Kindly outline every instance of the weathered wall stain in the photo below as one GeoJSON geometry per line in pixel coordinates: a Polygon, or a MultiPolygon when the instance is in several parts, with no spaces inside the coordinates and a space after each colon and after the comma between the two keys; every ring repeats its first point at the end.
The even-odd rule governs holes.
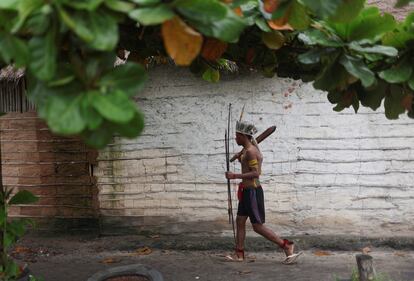
{"type": "MultiPolygon", "coordinates": [[[[284,79],[267,79],[258,74],[245,74],[228,77],[219,84],[211,84],[200,80],[186,70],[161,67],[150,72],[150,80],[145,91],[137,97],[137,103],[146,114],[146,127],[142,136],[135,140],[117,140],[107,149],[100,152],[96,173],[99,190],[100,209],[103,216],[124,225],[129,221],[147,217],[153,227],[157,217],[163,222],[157,226],[167,232],[173,228],[175,232],[197,231],[181,226],[179,222],[221,225],[223,233],[231,230],[225,223],[227,219],[227,198],[225,181],[224,132],[226,124],[228,102],[233,104],[232,125],[239,116],[241,107],[246,104],[245,119],[253,121],[261,132],[272,125],[277,125],[277,132],[260,145],[265,156],[263,179],[267,209],[267,222],[283,233],[341,234],[346,233],[361,235],[413,235],[411,223],[414,217],[414,188],[413,184],[414,160],[414,121],[405,117],[398,120],[387,120],[381,110],[374,112],[364,108],[356,115],[351,108],[339,113],[332,111],[325,93],[314,90],[310,84],[284,79]]],[[[142,220],[134,226],[139,230],[151,228],[142,220]]],[[[231,151],[235,152],[239,149],[232,140],[231,151]]],[[[232,169],[238,170],[238,165],[232,165],[232,169]]]]}

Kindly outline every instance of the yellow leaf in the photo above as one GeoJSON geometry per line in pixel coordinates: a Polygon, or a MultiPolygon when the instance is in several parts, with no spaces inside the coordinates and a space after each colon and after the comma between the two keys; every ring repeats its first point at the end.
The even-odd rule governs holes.
{"type": "Polygon", "coordinates": [[[407,255],[405,253],[401,252],[395,252],[394,255],[402,257],[406,257],[407,255]]]}
{"type": "Polygon", "coordinates": [[[152,253],[152,250],[148,247],[143,247],[138,249],[133,253],[131,254],[133,255],[148,255],[152,253]]]}
{"type": "Polygon", "coordinates": [[[411,111],[413,106],[413,96],[414,95],[408,94],[404,96],[401,102],[402,105],[407,111],[411,111]]]}
{"type": "Polygon", "coordinates": [[[14,253],[30,253],[33,251],[29,248],[20,246],[16,246],[13,252],[14,253]]]}
{"type": "Polygon", "coordinates": [[[292,31],[294,30],[287,21],[284,21],[282,17],[281,19],[270,20],[269,19],[268,24],[272,29],[277,30],[288,30],[292,31]]]}
{"type": "Polygon", "coordinates": [[[266,12],[271,14],[272,13],[276,10],[279,5],[279,0],[264,0],[264,9],[266,12]]]}
{"type": "Polygon", "coordinates": [[[170,57],[174,60],[177,65],[188,66],[196,58],[200,51],[203,43],[203,39],[202,35],[190,27],[183,21],[179,17],[175,17],[172,19],[164,22],[161,29],[165,48],[170,57]]]}
{"type": "Polygon", "coordinates": [[[243,12],[241,8],[239,7],[234,8],[233,10],[238,16],[243,17],[243,12]]]}
{"type": "Polygon", "coordinates": [[[282,17],[272,20],[270,20],[269,19],[268,24],[272,29],[277,30],[289,30],[293,31],[294,30],[290,24],[288,22],[291,11],[291,10],[289,7],[288,9],[284,14],[282,17]]]}
{"type": "Polygon", "coordinates": [[[262,35],[262,40],[266,46],[270,49],[276,50],[281,48],[284,45],[285,41],[286,41],[284,35],[279,31],[275,30],[271,32],[263,32],[262,35]]]}
{"type": "Polygon", "coordinates": [[[122,260],[118,258],[108,257],[110,258],[105,258],[105,259],[101,261],[101,263],[108,264],[117,263],[121,261],[122,260]]]}
{"type": "Polygon", "coordinates": [[[314,254],[316,256],[329,256],[332,254],[326,251],[315,251],[314,254]]]}

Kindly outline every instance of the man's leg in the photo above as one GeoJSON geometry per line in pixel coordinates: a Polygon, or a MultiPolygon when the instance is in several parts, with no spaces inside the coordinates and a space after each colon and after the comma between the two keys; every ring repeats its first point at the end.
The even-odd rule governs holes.
{"type": "Polygon", "coordinates": [[[284,240],[279,237],[270,229],[263,224],[255,223],[252,224],[252,225],[255,232],[261,235],[270,241],[277,244],[279,247],[283,248],[284,251],[287,257],[293,254],[294,248],[293,244],[284,244],[284,240]],[[285,246],[285,248],[282,247],[285,246]]]}
{"type": "MultiPolygon", "coordinates": [[[[236,218],[236,224],[237,228],[236,235],[236,248],[240,250],[244,250],[244,243],[246,235],[246,222],[248,217],[246,216],[242,216],[238,215],[236,218]]],[[[240,258],[239,254],[238,255],[240,258]]]]}

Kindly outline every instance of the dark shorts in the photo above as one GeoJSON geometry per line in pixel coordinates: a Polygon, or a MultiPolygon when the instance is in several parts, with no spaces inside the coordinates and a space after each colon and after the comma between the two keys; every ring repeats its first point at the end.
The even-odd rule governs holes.
{"type": "Polygon", "coordinates": [[[248,216],[252,224],[256,223],[261,224],[265,223],[264,195],[263,190],[261,186],[255,188],[251,187],[245,188],[243,190],[241,201],[239,201],[237,215],[240,216],[248,216]]]}

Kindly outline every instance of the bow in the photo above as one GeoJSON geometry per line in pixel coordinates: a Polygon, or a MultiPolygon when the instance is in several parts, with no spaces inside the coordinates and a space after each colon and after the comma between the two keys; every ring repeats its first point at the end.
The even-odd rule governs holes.
{"type": "MultiPolygon", "coordinates": [[[[229,137],[230,129],[231,109],[231,104],[229,104],[228,121],[227,128],[225,132],[225,144],[226,164],[226,168],[228,173],[230,169],[230,158],[229,145],[230,139],[229,141],[230,135],[229,137]]],[[[228,206],[229,224],[231,223],[232,224],[233,234],[235,243],[236,245],[236,238],[234,221],[232,203],[231,192],[230,179],[227,179],[228,200],[228,206]]]]}

